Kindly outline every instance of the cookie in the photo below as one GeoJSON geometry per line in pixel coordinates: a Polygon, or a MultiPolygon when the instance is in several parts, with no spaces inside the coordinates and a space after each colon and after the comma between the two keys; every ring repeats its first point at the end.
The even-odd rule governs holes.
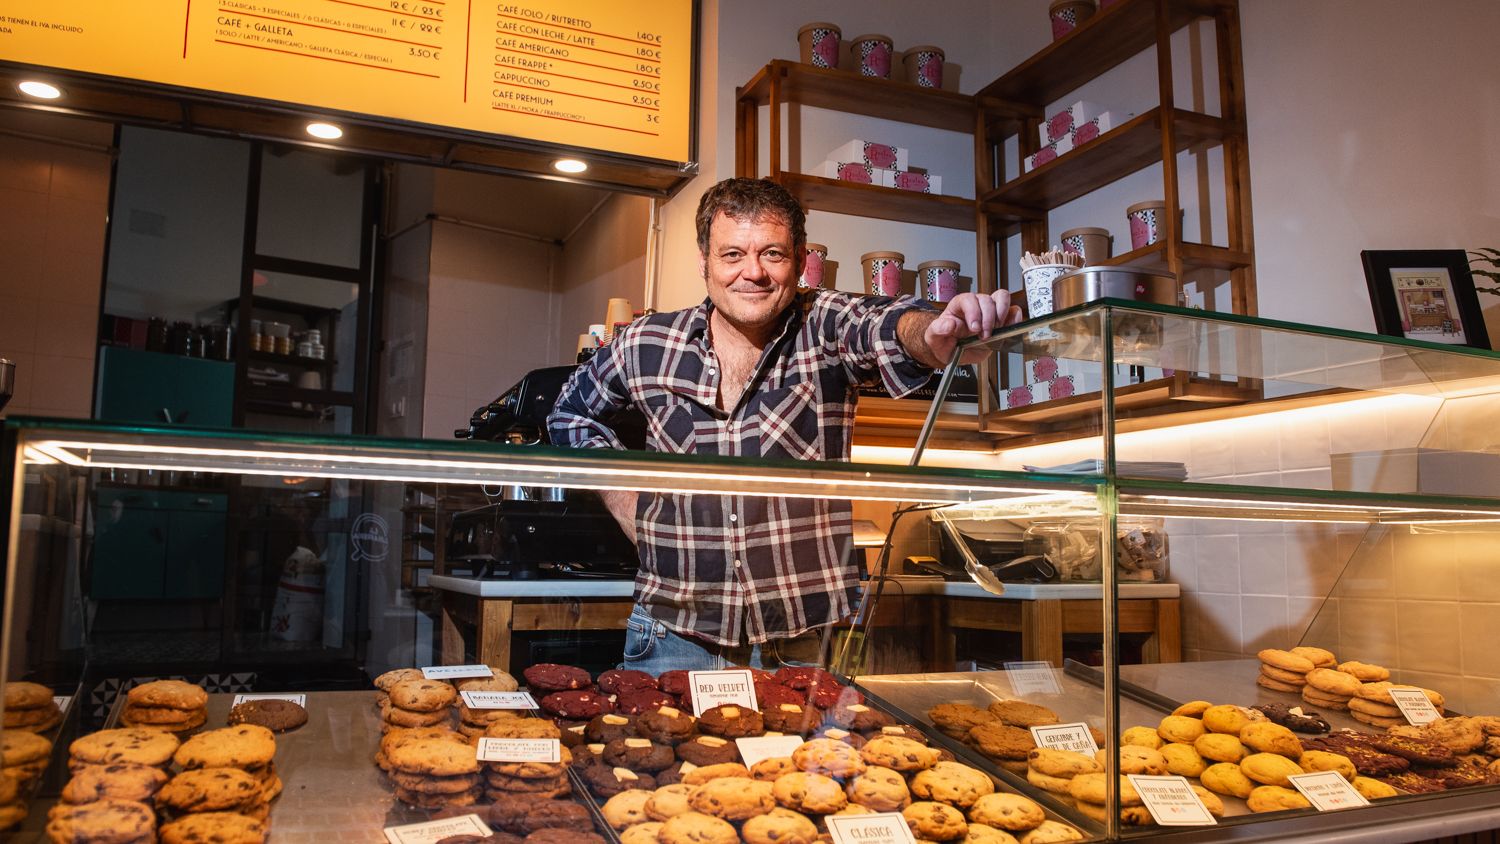
{"type": "Polygon", "coordinates": [[[1302,686],[1286,683],[1269,677],[1264,674],[1261,674],[1256,677],[1256,684],[1262,687],[1276,691],[1295,693],[1300,692],[1302,686]]]}
{"type": "Polygon", "coordinates": [[[396,683],[387,690],[392,705],[409,712],[431,713],[444,709],[452,705],[458,698],[456,689],[448,683],[438,680],[420,679],[407,679],[396,683]]]}
{"type": "Polygon", "coordinates": [[[979,797],[969,809],[968,816],[972,822],[1012,832],[1019,832],[1036,828],[1046,820],[1045,813],[1037,803],[1019,794],[995,793],[979,797]]]}
{"type": "Polygon", "coordinates": [[[1046,707],[1021,700],[1002,700],[990,704],[987,711],[1003,723],[1013,726],[1028,728],[1035,726],[1042,726],[1060,723],[1054,711],[1046,707]]]}
{"type": "Polygon", "coordinates": [[[253,724],[265,727],[275,733],[291,731],[305,724],[308,718],[308,714],[305,708],[293,701],[281,699],[260,699],[245,701],[232,707],[228,715],[228,725],[253,724]]]}
{"type": "MultiPolygon", "coordinates": [[[[1155,821],[1143,806],[1121,808],[1119,813],[1120,823],[1125,826],[1143,826],[1154,825],[1155,821]]],[[[1107,806],[1079,801],[1074,805],[1084,815],[1102,823],[1106,822],[1108,815],[1107,806]]]]}
{"type": "Polygon", "coordinates": [[[551,779],[565,775],[567,769],[572,763],[572,751],[563,746],[560,750],[559,762],[553,763],[532,761],[512,762],[486,762],[490,773],[502,776],[518,777],[524,779],[551,779]]]}
{"type": "Polygon", "coordinates": [[[821,725],[824,715],[820,710],[808,704],[798,703],[781,703],[768,706],[762,703],[765,709],[761,712],[765,729],[786,734],[807,735],[821,725]]]}
{"type": "Polygon", "coordinates": [[[795,771],[778,778],[772,785],[772,794],[777,804],[793,810],[809,814],[829,814],[844,808],[848,801],[843,787],[836,780],[821,774],[795,771]]]}
{"type": "Polygon", "coordinates": [[[776,682],[793,689],[804,690],[819,685],[838,685],[838,680],[834,675],[820,668],[804,666],[784,666],[775,672],[774,677],[776,682]]]}
{"type": "Polygon", "coordinates": [[[868,740],[862,735],[830,724],[826,724],[813,731],[809,738],[824,738],[838,741],[858,749],[863,748],[868,740]]]}
{"type": "Polygon", "coordinates": [[[14,711],[41,709],[53,705],[53,693],[50,688],[36,683],[21,681],[4,682],[3,689],[4,710],[8,714],[14,711]]]}
{"type": "Polygon", "coordinates": [[[662,706],[641,713],[636,717],[635,727],[640,736],[670,746],[676,746],[695,736],[697,729],[695,718],[679,708],[671,706],[662,706]]]}
{"type": "Polygon", "coordinates": [[[588,720],[605,713],[612,712],[614,708],[608,697],[597,692],[582,690],[569,690],[548,694],[540,699],[539,704],[542,710],[556,716],[577,720],[588,720]]]}
{"type": "Polygon", "coordinates": [[[1297,672],[1284,670],[1263,664],[1260,668],[1260,675],[1285,684],[1301,687],[1306,684],[1305,675],[1297,672]]]}
{"type": "Polygon", "coordinates": [[[1042,773],[1034,769],[1027,768],[1025,775],[1027,781],[1038,788],[1055,794],[1068,795],[1071,786],[1072,778],[1055,776],[1042,773]]]}
{"type": "Polygon", "coordinates": [[[1081,773],[1097,772],[1102,770],[1098,762],[1085,754],[1048,748],[1035,748],[1028,753],[1028,764],[1030,768],[1046,775],[1069,778],[1081,773]]]}
{"type": "Polygon", "coordinates": [[[1352,782],[1353,788],[1368,800],[1376,800],[1400,796],[1400,792],[1388,784],[1368,777],[1356,776],[1352,782]]]}
{"type": "Polygon", "coordinates": [[[1298,760],[1299,767],[1305,772],[1335,771],[1352,783],[1356,775],[1356,770],[1351,760],[1346,756],[1328,751],[1312,750],[1306,750],[1298,760]]]}
{"type": "Polygon", "coordinates": [[[1296,790],[1281,785],[1263,785],[1254,789],[1247,798],[1247,803],[1252,812],[1258,813],[1310,808],[1311,803],[1296,790]]]}
{"type": "Polygon", "coordinates": [[[390,725],[409,728],[413,727],[436,726],[451,724],[451,708],[445,708],[429,712],[423,712],[401,709],[388,701],[381,706],[382,719],[390,725]]]}
{"type": "Polygon", "coordinates": [[[88,803],[59,805],[50,813],[46,829],[49,840],[56,842],[86,841],[92,844],[131,844],[149,839],[155,827],[155,814],[151,807],[141,802],[108,798],[88,803]]]}
{"type": "Polygon", "coordinates": [[[585,783],[596,796],[606,800],[623,791],[639,789],[653,792],[657,786],[656,780],[647,774],[632,772],[627,769],[602,765],[582,769],[581,775],[585,783]]]}
{"type": "Polygon", "coordinates": [[[967,822],[962,812],[953,807],[930,801],[918,801],[911,804],[902,810],[902,815],[915,836],[922,839],[945,841],[963,837],[967,832],[967,822]]]}
{"type": "Polygon", "coordinates": [[[663,822],[668,819],[692,810],[689,798],[696,786],[678,783],[660,786],[655,791],[650,793],[644,807],[645,814],[649,819],[663,822]]]}
{"type": "Polygon", "coordinates": [[[645,690],[655,690],[659,688],[658,681],[646,672],[632,669],[611,669],[603,672],[597,677],[596,684],[600,691],[607,695],[619,695],[631,692],[645,690]]]}
{"type": "Polygon", "coordinates": [[[1198,777],[1204,787],[1215,793],[1243,798],[1248,797],[1256,786],[1244,773],[1237,763],[1220,762],[1209,766],[1198,777]]]}
{"type": "MultiPolygon", "coordinates": [[[[1106,787],[1108,780],[1106,773],[1088,773],[1079,775],[1073,778],[1069,790],[1070,795],[1077,800],[1098,804],[1106,803],[1106,787]]],[[[1118,778],[1119,784],[1119,801],[1121,806],[1138,806],[1142,804],[1141,798],[1128,778],[1122,775],[1118,778]]]]}
{"type": "Polygon", "coordinates": [[[660,844],[739,844],[740,839],[735,827],[723,819],[707,814],[695,811],[674,817],[665,822],[657,836],[660,844]]]}
{"type": "Polygon", "coordinates": [[[889,812],[898,811],[911,803],[911,796],[906,780],[899,772],[886,768],[876,766],[868,767],[864,773],[849,780],[845,790],[849,802],[865,807],[875,812],[889,812]]]}
{"type": "Polygon", "coordinates": [[[1304,675],[1316,667],[1313,661],[1303,656],[1285,650],[1275,649],[1262,649],[1256,655],[1262,664],[1283,671],[1304,675]]]}
{"type": "MultiPolygon", "coordinates": [[[[865,772],[867,765],[860,752],[839,741],[824,738],[809,740],[793,751],[792,758],[799,770],[814,773],[821,773],[837,779],[847,780],[865,772]]],[[[922,747],[924,754],[929,749],[922,747]]]]}
{"type": "Polygon", "coordinates": [[[671,670],[662,673],[657,679],[659,689],[676,697],[680,700],[689,695],[690,690],[688,672],[684,670],[671,670]]]}
{"type": "Polygon", "coordinates": [[[644,689],[620,694],[615,701],[615,708],[617,712],[633,715],[652,710],[662,706],[675,706],[678,698],[656,689],[644,689]]]}
{"type": "Polygon", "coordinates": [[[1078,830],[1062,822],[1046,820],[1035,828],[1023,834],[1018,840],[1022,844],[1057,844],[1061,842],[1081,841],[1085,837],[1078,830]]]}
{"type": "Polygon", "coordinates": [[[1334,654],[1326,649],[1309,646],[1299,646],[1289,649],[1290,653],[1303,657],[1312,662],[1315,668],[1334,668],[1337,664],[1337,660],[1334,654]]]}
{"type": "MultiPolygon", "coordinates": [[[[1166,761],[1167,770],[1168,774],[1194,778],[1198,777],[1209,764],[1193,745],[1173,743],[1166,745],[1159,751],[1166,761]]],[[[1223,737],[1232,739],[1238,745],[1238,740],[1228,736],[1223,737]]]]}
{"type": "Polygon", "coordinates": [[[1209,732],[1222,733],[1237,736],[1241,729],[1253,720],[1250,711],[1238,706],[1225,704],[1210,707],[1201,714],[1200,718],[1203,728],[1209,732]]]}
{"type": "MultiPolygon", "coordinates": [[[[757,703],[763,710],[772,706],[783,703],[796,703],[809,705],[809,696],[805,690],[795,690],[774,682],[769,683],[759,683],[755,684],[757,703]]],[[[685,706],[690,704],[690,695],[684,694],[678,698],[685,706]]]]}
{"type": "Polygon", "coordinates": [[[1396,727],[1404,725],[1408,723],[1404,717],[1386,717],[1369,715],[1361,712],[1351,712],[1350,715],[1354,720],[1377,727],[1386,728],[1396,727]]]}
{"type": "Polygon", "coordinates": [[[1165,742],[1156,728],[1143,726],[1134,726],[1127,728],[1121,735],[1121,745],[1142,746],[1158,750],[1165,742]]]}
{"type": "Polygon", "coordinates": [[[205,767],[231,767],[246,768],[267,764],[274,758],[276,747],[274,735],[269,729],[258,725],[242,724],[200,733],[186,740],[172,757],[178,765],[186,769],[205,767]]]}
{"type": "Polygon", "coordinates": [[[652,798],[652,792],[641,790],[627,790],[608,798],[601,808],[601,813],[607,823],[616,830],[621,830],[635,824],[649,820],[646,810],[647,802],[652,798]]]}
{"type": "Polygon", "coordinates": [[[1237,736],[1219,733],[1207,733],[1195,741],[1192,746],[1195,752],[1205,759],[1217,762],[1237,763],[1251,752],[1242,743],[1237,736]]]}
{"type": "Polygon", "coordinates": [[[698,766],[704,766],[737,761],[739,757],[737,746],[729,740],[718,736],[698,736],[693,739],[676,746],[675,751],[678,758],[698,766]]]}
{"type": "Polygon", "coordinates": [[[48,732],[60,723],[63,716],[61,710],[54,705],[31,709],[6,710],[0,723],[4,728],[36,733],[48,732]]]}
{"type": "Polygon", "coordinates": [[[810,844],[818,840],[817,827],[806,817],[794,811],[777,808],[766,814],[747,819],[741,829],[741,834],[746,844],[796,844],[801,841],[810,844]]]}
{"type": "Polygon", "coordinates": [[[761,760],[749,769],[752,778],[761,781],[773,782],[782,775],[797,770],[795,764],[789,756],[787,757],[772,757],[761,760]]]}
{"type": "Polygon", "coordinates": [[[86,803],[108,798],[133,801],[149,802],[154,794],[167,782],[167,774],[158,767],[125,763],[115,763],[107,765],[84,765],[75,770],[60,794],[62,802],[74,804],[86,803]]]}
{"type": "Polygon", "coordinates": [[[1205,727],[1201,719],[1170,715],[1163,718],[1158,727],[1158,732],[1165,741],[1170,742],[1192,743],[1205,732],[1205,727]]]}
{"type": "Polygon", "coordinates": [[[1280,703],[1255,705],[1252,709],[1261,713],[1274,723],[1287,727],[1295,732],[1313,734],[1326,733],[1330,728],[1328,722],[1315,711],[1280,703]]]}
{"type": "MultiPolygon", "coordinates": [[[[1120,774],[1164,775],[1167,771],[1167,762],[1161,751],[1137,746],[1122,746],[1118,753],[1120,774]]],[[[1099,771],[1105,771],[1108,748],[1097,751],[1095,761],[1099,763],[1099,771]]]]}
{"type": "Polygon", "coordinates": [[[741,778],[750,778],[750,774],[747,768],[738,762],[728,762],[702,766],[690,766],[690,763],[682,763],[681,774],[681,783],[689,785],[701,785],[711,780],[730,777],[741,778]]]}
{"type": "Polygon", "coordinates": [[[1337,665],[1337,670],[1350,675],[1362,682],[1377,682],[1389,680],[1390,675],[1389,670],[1382,666],[1354,661],[1347,661],[1337,665]]]}
{"type": "Polygon", "coordinates": [[[1327,668],[1315,668],[1306,675],[1306,681],[1309,687],[1331,696],[1348,698],[1353,696],[1359,689],[1362,684],[1359,680],[1347,673],[1327,668]]]}
{"type": "Polygon", "coordinates": [[[1373,777],[1380,777],[1407,770],[1411,765],[1406,759],[1376,750],[1373,745],[1373,737],[1342,731],[1324,736],[1302,740],[1303,747],[1308,750],[1314,749],[1331,751],[1348,757],[1355,766],[1358,773],[1373,777]]]}
{"type": "Polygon", "coordinates": [[[611,713],[597,716],[589,721],[583,728],[583,735],[588,743],[607,743],[618,739],[636,737],[635,719],[628,716],[611,713]]]}
{"type": "Polygon", "coordinates": [[[394,769],[431,776],[450,776],[477,773],[480,767],[473,747],[439,739],[418,739],[387,749],[385,753],[394,769]]]}
{"type": "Polygon", "coordinates": [[[627,828],[619,833],[622,844],[658,844],[660,832],[664,825],[660,822],[644,822],[627,828]]]}
{"type": "Polygon", "coordinates": [[[177,738],[169,733],[138,728],[124,728],[99,731],[79,738],[70,745],[69,750],[72,760],[84,764],[108,764],[120,762],[159,767],[169,763],[181,744],[177,738]]]}
{"type": "Polygon", "coordinates": [[[52,750],[52,742],[44,737],[26,731],[0,732],[0,764],[7,768],[45,760],[52,750]]]}
{"type": "Polygon", "coordinates": [[[1239,763],[1241,771],[1252,781],[1266,785],[1289,786],[1287,777],[1305,772],[1298,764],[1285,756],[1274,753],[1262,752],[1250,754],[1239,763]]]}
{"type": "Polygon", "coordinates": [[[468,691],[513,692],[518,690],[519,685],[515,678],[506,671],[490,666],[492,673],[491,677],[473,677],[457,679],[453,682],[459,692],[468,691]]]}
{"type": "Polygon", "coordinates": [[[256,778],[239,768],[194,768],[178,774],[161,787],[156,796],[157,805],[179,813],[237,811],[252,807],[262,801],[262,785],[256,778]]]}
{"type": "Polygon", "coordinates": [[[931,768],[938,762],[939,755],[937,750],[903,737],[881,735],[867,742],[859,752],[861,758],[868,764],[887,768],[905,773],[931,768]]]}
{"type": "Polygon", "coordinates": [[[1455,753],[1470,753],[1485,745],[1486,734],[1484,722],[1474,718],[1450,717],[1437,720],[1425,725],[1426,736],[1443,744],[1455,753]]]}
{"type": "Polygon", "coordinates": [[[1372,743],[1377,750],[1404,758],[1413,764],[1430,767],[1451,767],[1458,764],[1458,758],[1449,747],[1434,739],[1395,735],[1374,736],[1372,743]]]}
{"type": "Polygon", "coordinates": [[[558,726],[545,719],[528,717],[495,722],[485,729],[485,736],[493,738],[561,738],[562,731],[558,726]]]}
{"type": "Polygon", "coordinates": [[[1350,711],[1381,717],[1401,717],[1401,710],[1394,705],[1357,697],[1352,697],[1348,702],[1350,711]]]}
{"type": "Polygon", "coordinates": [[[644,738],[633,737],[616,739],[606,744],[601,758],[607,765],[624,767],[637,772],[656,773],[670,766],[676,760],[672,747],[654,743],[644,738]]]}
{"type": "Polygon", "coordinates": [[[1294,759],[1301,755],[1303,745],[1290,729],[1270,722],[1260,722],[1247,725],[1240,732],[1239,739],[1245,746],[1256,752],[1277,754],[1294,759]]]}
{"type": "Polygon", "coordinates": [[[980,725],[999,720],[987,710],[967,704],[959,703],[947,703],[938,705],[928,710],[927,716],[939,730],[949,735],[962,740],[967,738],[971,729],[980,725]]]}
{"type": "Polygon", "coordinates": [[[895,721],[887,714],[861,703],[836,706],[826,714],[827,721],[839,727],[861,733],[877,731],[887,726],[894,725],[895,721]]]}
{"type": "Polygon", "coordinates": [[[765,730],[763,720],[760,712],[730,703],[713,707],[699,714],[698,725],[700,731],[707,734],[731,739],[764,735],[765,730]]]}
{"type": "Polygon", "coordinates": [[[969,822],[968,829],[965,839],[961,839],[962,844],[1016,844],[1017,839],[1009,833],[989,826],[969,822]]]}
{"type": "Polygon", "coordinates": [[[968,735],[968,741],[988,757],[1002,759],[1025,760],[1031,749],[1036,746],[1030,730],[1003,724],[996,720],[972,728],[968,735]]]}
{"type": "MultiPolygon", "coordinates": [[[[725,777],[711,780],[699,786],[688,799],[693,810],[730,821],[740,821],[769,812],[777,804],[772,792],[772,784],[756,781],[747,777],[725,777]]],[[[835,789],[842,798],[842,790],[835,789]]]]}
{"type": "Polygon", "coordinates": [[[920,771],[912,778],[910,788],[913,795],[919,798],[948,804],[961,809],[969,809],[981,796],[995,792],[994,781],[986,774],[976,769],[958,762],[939,762],[931,768],[920,771]]]}
{"type": "Polygon", "coordinates": [[[412,679],[422,679],[424,675],[420,668],[398,668],[383,673],[374,678],[373,685],[382,692],[388,692],[391,687],[402,681],[412,679]]]}
{"type": "Polygon", "coordinates": [[[896,724],[885,726],[876,731],[872,731],[865,736],[869,738],[873,738],[879,735],[902,737],[926,745],[930,744],[928,736],[919,729],[914,726],[906,724],[896,724]]]}
{"type": "Polygon", "coordinates": [[[126,726],[160,730],[177,733],[186,733],[197,729],[206,723],[206,710],[186,711],[155,707],[135,707],[127,705],[121,710],[120,723],[126,726]]]}
{"type": "Polygon", "coordinates": [[[1441,694],[1433,690],[1411,685],[1394,684],[1388,681],[1361,684],[1356,691],[1357,696],[1364,699],[1393,705],[1393,699],[1390,694],[1391,688],[1420,691],[1424,693],[1434,707],[1440,711],[1444,709],[1445,698],[1441,694]]]}
{"type": "Polygon", "coordinates": [[[158,680],[141,684],[131,688],[127,693],[127,703],[138,706],[164,707],[182,710],[194,710],[204,708],[207,703],[207,692],[198,685],[176,680],[158,680]]]}
{"type": "Polygon", "coordinates": [[[537,663],[525,669],[523,675],[529,688],[546,693],[581,689],[591,685],[591,677],[588,672],[576,667],[549,663],[537,663]]]}
{"type": "Polygon", "coordinates": [[[390,779],[396,785],[408,791],[431,794],[452,794],[468,791],[480,784],[481,779],[478,774],[473,774],[450,776],[431,776],[395,770],[390,772],[390,779]]]}

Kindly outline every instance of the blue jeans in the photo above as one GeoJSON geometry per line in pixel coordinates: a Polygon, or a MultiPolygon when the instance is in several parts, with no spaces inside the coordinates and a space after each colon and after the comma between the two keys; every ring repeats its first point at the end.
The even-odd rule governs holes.
{"type": "Polygon", "coordinates": [[[771,640],[762,645],[721,646],[676,634],[655,618],[641,605],[637,603],[628,619],[622,668],[641,670],[657,676],[668,670],[718,670],[733,666],[743,666],[772,670],[784,665],[819,665],[823,630],[817,629],[789,639],[771,640]]]}

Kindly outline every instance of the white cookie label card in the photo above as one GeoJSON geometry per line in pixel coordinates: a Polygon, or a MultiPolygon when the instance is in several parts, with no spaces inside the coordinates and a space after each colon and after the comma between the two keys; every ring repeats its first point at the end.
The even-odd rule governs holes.
{"type": "Polygon", "coordinates": [[[305,707],[307,694],[289,693],[285,694],[271,693],[245,693],[235,695],[232,705],[238,705],[247,701],[264,700],[284,700],[305,707]]]}
{"type": "Polygon", "coordinates": [[[1293,786],[1319,811],[1328,811],[1365,806],[1369,805],[1368,800],[1351,786],[1337,771],[1321,771],[1287,776],[1293,786]]]}
{"type": "Polygon", "coordinates": [[[477,750],[477,760],[487,762],[515,763],[519,762],[556,763],[561,762],[560,743],[559,739],[531,739],[482,737],[479,742],[477,750]]]}
{"type": "Polygon", "coordinates": [[[1031,694],[1044,694],[1061,695],[1062,691],[1056,677],[1055,669],[1048,661],[1013,661],[1003,663],[1014,695],[1018,697],[1024,697],[1031,694]]]}
{"type": "Polygon", "coordinates": [[[1157,823],[1164,826],[1181,826],[1214,825],[1216,820],[1193,791],[1185,777],[1176,776],[1128,775],[1129,780],[1141,797],[1146,808],[1157,823]]]}
{"type": "Polygon", "coordinates": [[[694,715],[700,715],[707,710],[719,705],[732,704],[759,711],[751,672],[746,669],[714,671],[688,671],[688,678],[694,715]]]}
{"type": "Polygon", "coordinates": [[[1038,747],[1082,753],[1092,757],[1099,751],[1087,723],[1075,723],[1041,726],[1034,726],[1029,729],[1038,747]]]}
{"type": "Polygon", "coordinates": [[[1441,719],[1442,715],[1434,706],[1423,690],[1412,688],[1392,688],[1388,690],[1394,703],[1400,710],[1410,725],[1419,726],[1441,719]]]}
{"type": "Polygon", "coordinates": [[[904,817],[897,812],[863,815],[829,815],[824,818],[830,836],[834,844],[915,844],[915,839],[904,817]]]}
{"type": "Polygon", "coordinates": [[[425,679],[446,680],[464,678],[475,678],[494,677],[492,667],[486,665],[460,665],[456,666],[428,666],[421,669],[425,679]]]}
{"type": "Polygon", "coordinates": [[[743,764],[748,768],[765,759],[791,756],[792,752],[804,742],[802,736],[792,735],[778,735],[735,739],[743,764]]]}
{"type": "Polygon", "coordinates": [[[383,832],[389,844],[432,844],[445,838],[462,835],[488,836],[494,833],[480,818],[476,813],[457,817],[385,828],[383,832]]]}
{"type": "Polygon", "coordinates": [[[73,697],[69,695],[67,696],[54,696],[53,701],[60,711],[66,713],[73,697]]]}
{"type": "Polygon", "coordinates": [[[529,692],[466,691],[459,692],[465,704],[471,709],[493,709],[532,710],[538,708],[537,702],[529,692]]]}

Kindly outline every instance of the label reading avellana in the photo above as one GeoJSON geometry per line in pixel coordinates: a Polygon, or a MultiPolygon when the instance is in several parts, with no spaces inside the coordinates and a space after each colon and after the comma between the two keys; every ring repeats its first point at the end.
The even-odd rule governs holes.
{"type": "Polygon", "coordinates": [[[1440,719],[1442,715],[1434,706],[1423,690],[1412,688],[1393,688],[1388,690],[1392,699],[1410,725],[1421,726],[1440,719]]]}
{"type": "Polygon", "coordinates": [[[284,700],[306,707],[306,694],[290,693],[286,694],[270,693],[245,693],[236,695],[233,699],[232,705],[238,705],[246,701],[261,700],[284,700]]]}
{"type": "Polygon", "coordinates": [[[1044,661],[1013,661],[1004,663],[1013,694],[1020,698],[1031,694],[1047,694],[1060,695],[1062,691],[1055,676],[1055,670],[1049,662],[1044,661]]]}
{"type": "Polygon", "coordinates": [[[489,665],[460,665],[456,666],[429,666],[421,668],[424,678],[443,680],[479,677],[493,677],[493,671],[489,665]]]}
{"type": "Polygon", "coordinates": [[[694,715],[700,715],[707,710],[719,705],[728,704],[743,706],[751,710],[759,710],[751,672],[743,669],[714,671],[689,671],[688,676],[694,715]]]}
{"type": "Polygon", "coordinates": [[[495,738],[485,737],[480,739],[477,751],[477,757],[480,761],[491,762],[520,762],[557,763],[561,761],[560,749],[561,745],[558,739],[495,738]]]}
{"type": "Polygon", "coordinates": [[[802,737],[795,735],[783,735],[771,736],[766,736],[735,739],[743,764],[748,768],[765,759],[791,756],[792,752],[803,743],[802,737]]]}
{"type": "Polygon", "coordinates": [[[1321,771],[1287,776],[1293,786],[1319,811],[1329,811],[1364,806],[1368,805],[1368,800],[1351,786],[1337,771],[1321,771]]]}
{"type": "Polygon", "coordinates": [[[915,844],[915,839],[904,817],[898,813],[881,813],[864,815],[829,815],[824,818],[830,836],[834,844],[915,844]]]}
{"type": "Polygon", "coordinates": [[[1144,804],[1153,818],[1159,825],[1175,826],[1215,825],[1216,820],[1193,791],[1185,777],[1175,776],[1128,775],[1128,779],[1139,794],[1144,804]]]}
{"type": "Polygon", "coordinates": [[[1075,723],[1041,726],[1034,726],[1029,729],[1038,747],[1082,753],[1092,757],[1099,751],[1087,723],[1075,723]]]}
{"type": "Polygon", "coordinates": [[[466,691],[459,692],[465,704],[471,709],[497,709],[530,710],[537,708],[537,704],[531,693],[525,692],[466,691]]]}
{"type": "Polygon", "coordinates": [[[432,844],[445,838],[463,835],[490,836],[493,831],[475,814],[461,816],[432,821],[385,828],[383,831],[389,844],[432,844]]]}

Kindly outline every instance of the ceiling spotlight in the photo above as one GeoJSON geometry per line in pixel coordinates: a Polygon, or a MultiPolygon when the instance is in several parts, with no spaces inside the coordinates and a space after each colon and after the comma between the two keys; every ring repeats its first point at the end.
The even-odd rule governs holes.
{"type": "Polygon", "coordinates": [[[330,123],[322,122],[315,122],[307,124],[306,129],[307,133],[312,136],[320,139],[329,140],[334,140],[343,136],[343,130],[338,126],[330,123]]]}
{"type": "Polygon", "coordinates": [[[56,99],[61,97],[63,91],[56,86],[45,82],[34,80],[28,80],[19,83],[18,87],[21,92],[29,96],[40,99],[56,99]]]}
{"type": "Polygon", "coordinates": [[[566,158],[554,161],[552,166],[557,170],[564,173],[573,174],[585,172],[589,167],[586,162],[576,159],[566,158]]]}

